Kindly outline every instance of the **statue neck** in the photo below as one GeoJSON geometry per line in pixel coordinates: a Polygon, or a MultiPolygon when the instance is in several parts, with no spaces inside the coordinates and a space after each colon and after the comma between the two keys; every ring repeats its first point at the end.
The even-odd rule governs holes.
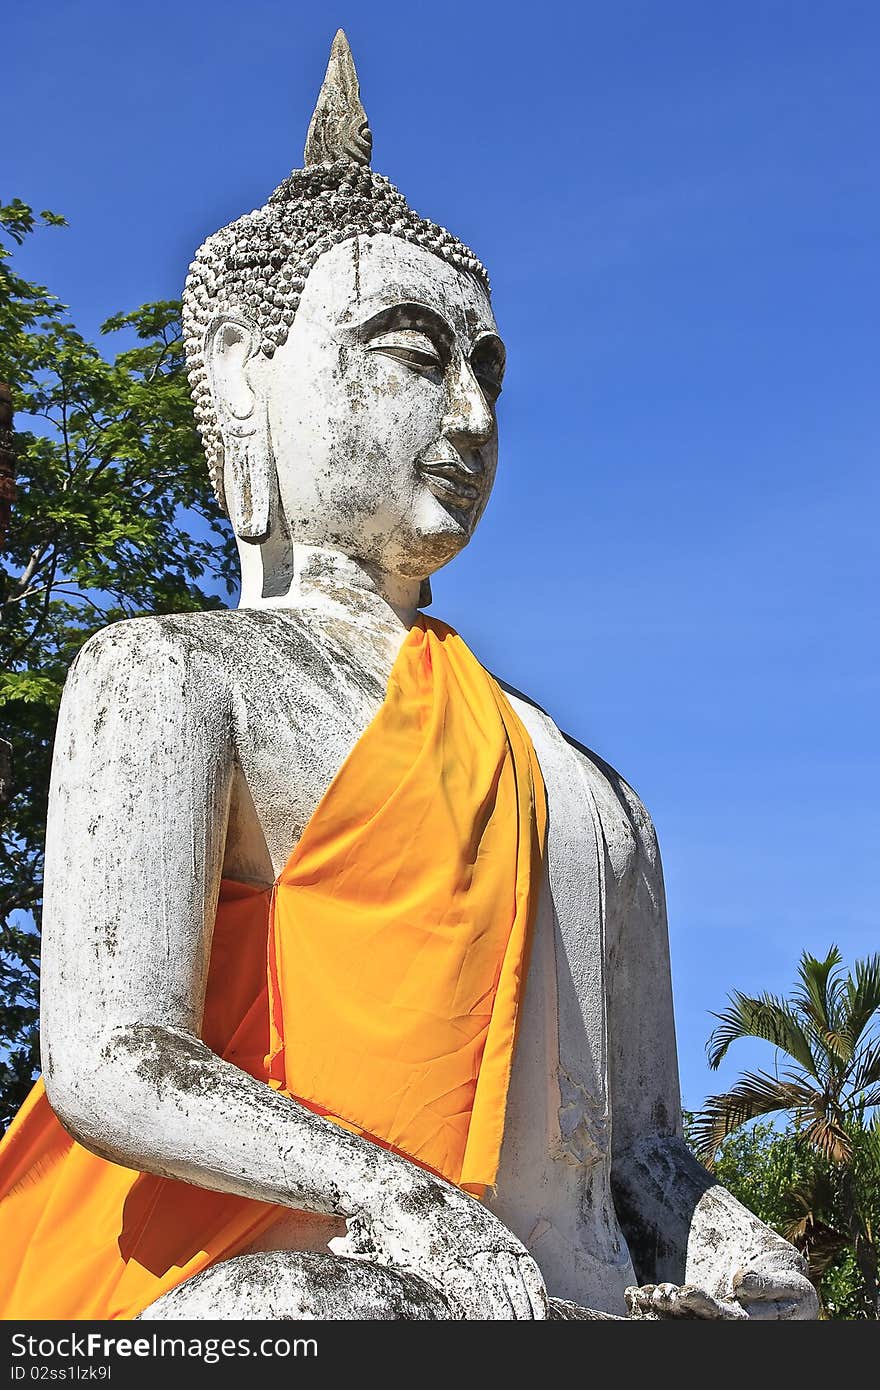
{"type": "Polygon", "coordinates": [[[358,620],[408,628],[415,622],[420,596],[420,581],[381,572],[375,567],[334,550],[287,541],[276,547],[271,538],[260,546],[239,542],[242,581],[239,608],[264,609],[311,609],[342,610],[358,620]]]}

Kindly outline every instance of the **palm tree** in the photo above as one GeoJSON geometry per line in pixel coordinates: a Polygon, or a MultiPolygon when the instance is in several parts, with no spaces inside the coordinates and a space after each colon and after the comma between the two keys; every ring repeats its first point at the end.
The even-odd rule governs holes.
{"type": "Polygon", "coordinates": [[[711,1169],[720,1143],[729,1134],[758,1116],[787,1113],[797,1141],[814,1157],[807,1176],[785,1196],[790,1218],[783,1233],[811,1259],[811,1273],[817,1278],[842,1251],[851,1247],[863,1282],[866,1308],[880,1318],[880,1087],[880,954],[857,962],[853,973],[842,971],[839,949],[833,945],[823,961],[804,951],[799,963],[797,984],[787,1000],[767,993],[753,997],[734,991],[706,1046],[710,1066],[716,1070],[733,1042],[748,1037],[767,1041],[777,1048],[775,1071],[744,1072],[729,1092],[708,1097],[692,1128],[693,1140],[700,1159],[711,1169]]]}

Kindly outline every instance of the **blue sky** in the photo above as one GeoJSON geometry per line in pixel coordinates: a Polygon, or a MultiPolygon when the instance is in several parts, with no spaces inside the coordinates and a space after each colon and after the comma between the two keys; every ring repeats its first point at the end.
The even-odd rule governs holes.
{"type": "Polygon", "coordinates": [[[374,136],[374,166],[400,186],[416,209],[453,229],[488,265],[510,365],[500,406],[501,464],[494,500],[469,551],[435,579],[434,613],[455,624],[486,663],[538,699],[566,729],[614,763],[643,796],[657,823],[667,880],[684,1101],[692,1106],[771,1050],[742,1048],[716,1076],[704,1064],[704,1042],[729,988],[787,990],[803,947],[821,953],[836,939],[849,962],[878,948],[880,742],[877,731],[877,353],[880,172],[876,75],[880,8],[844,0],[520,4],[491,0],[472,7],[290,2],[51,0],[5,16],[3,194],[64,213],[70,229],[40,232],[17,261],[62,297],[87,333],[113,312],[180,292],[190,255],[206,233],[259,203],[301,158],[304,135],[337,24],[350,35],[374,136]]]}

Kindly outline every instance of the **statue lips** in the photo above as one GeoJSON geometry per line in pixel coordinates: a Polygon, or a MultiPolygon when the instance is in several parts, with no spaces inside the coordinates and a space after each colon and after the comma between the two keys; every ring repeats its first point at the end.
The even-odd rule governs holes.
{"type": "Polygon", "coordinates": [[[468,469],[455,450],[417,460],[416,469],[424,478],[432,492],[441,500],[463,510],[471,510],[479,500],[482,492],[483,472],[468,469]]]}

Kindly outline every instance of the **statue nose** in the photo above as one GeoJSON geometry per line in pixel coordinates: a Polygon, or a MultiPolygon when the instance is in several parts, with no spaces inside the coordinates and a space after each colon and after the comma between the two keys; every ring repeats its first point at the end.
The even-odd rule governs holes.
{"type": "Polygon", "coordinates": [[[471,448],[478,447],[490,440],[495,428],[494,415],[469,364],[463,360],[459,369],[452,375],[442,433],[454,444],[458,443],[471,448]]]}

